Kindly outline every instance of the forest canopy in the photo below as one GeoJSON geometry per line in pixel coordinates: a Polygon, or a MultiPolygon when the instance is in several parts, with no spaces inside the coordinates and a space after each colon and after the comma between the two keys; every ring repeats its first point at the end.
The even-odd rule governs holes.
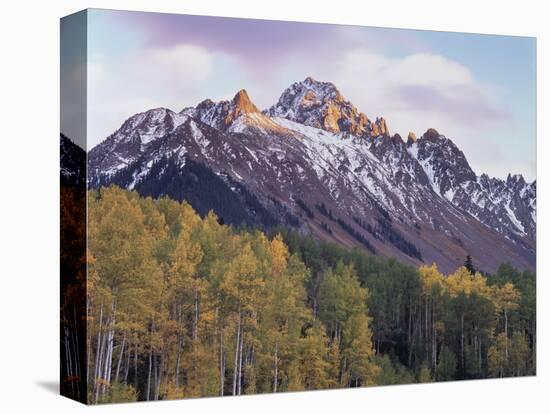
{"type": "Polygon", "coordinates": [[[533,375],[535,371],[535,274],[503,264],[495,275],[484,275],[462,266],[453,273],[445,276],[434,265],[417,268],[357,250],[349,250],[282,228],[268,232],[224,225],[212,212],[201,218],[189,204],[162,198],[156,200],[114,187],[88,192],[88,210],[87,349],[88,400],[93,403],[247,394],[494,377],[533,375]]]}

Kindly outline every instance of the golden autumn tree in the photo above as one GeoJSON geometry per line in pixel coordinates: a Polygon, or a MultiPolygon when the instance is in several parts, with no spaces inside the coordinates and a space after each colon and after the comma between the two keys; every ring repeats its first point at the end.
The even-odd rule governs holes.
{"type": "Polygon", "coordinates": [[[353,267],[339,262],[334,270],[327,271],[321,283],[319,296],[320,298],[319,317],[324,322],[331,339],[331,344],[336,344],[339,349],[340,358],[339,375],[339,382],[341,386],[349,386],[372,385],[378,373],[378,368],[374,361],[374,350],[372,342],[372,333],[370,329],[370,319],[367,312],[366,302],[368,294],[368,290],[360,286],[353,267]]]}
{"type": "Polygon", "coordinates": [[[440,313],[444,294],[447,293],[445,276],[440,273],[435,264],[431,266],[421,266],[418,270],[420,278],[422,291],[423,310],[420,315],[423,320],[421,331],[424,337],[426,358],[429,362],[428,366],[433,374],[437,367],[437,357],[439,337],[440,333],[444,329],[443,324],[440,320],[441,316],[440,313]]]}
{"type": "Polygon", "coordinates": [[[504,320],[504,333],[505,337],[504,344],[505,355],[508,359],[508,339],[509,335],[508,328],[509,313],[519,307],[519,302],[522,297],[512,283],[508,282],[501,286],[494,286],[492,292],[493,302],[494,302],[497,315],[502,316],[504,320]]]}
{"type": "Polygon", "coordinates": [[[89,192],[89,228],[87,290],[88,400],[95,403],[291,391],[411,382],[530,374],[534,367],[533,300],[523,301],[523,294],[533,296],[533,276],[512,271],[500,272],[497,279],[461,268],[446,277],[433,265],[416,269],[355,251],[349,252],[298,234],[291,235],[283,230],[270,233],[225,225],[211,212],[201,218],[187,202],[139,197],[136,193],[111,187],[89,192]],[[372,331],[377,332],[376,356],[372,331]]]}

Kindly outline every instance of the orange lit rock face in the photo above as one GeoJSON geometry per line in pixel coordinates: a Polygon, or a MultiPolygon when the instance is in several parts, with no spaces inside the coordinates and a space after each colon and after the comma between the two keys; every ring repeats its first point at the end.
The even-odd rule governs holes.
{"type": "Polygon", "coordinates": [[[338,124],[339,119],[341,118],[341,114],[339,109],[336,105],[332,104],[328,104],[324,112],[323,121],[323,129],[327,130],[327,131],[336,133],[340,132],[340,128],[338,124]]]}
{"type": "Polygon", "coordinates": [[[293,84],[283,92],[277,104],[276,104],[264,112],[270,116],[276,116],[286,118],[293,121],[334,133],[349,133],[359,137],[369,138],[379,136],[389,136],[389,131],[385,121],[382,117],[374,123],[343,96],[339,90],[331,82],[320,82],[308,76],[304,81],[293,84]]]}
{"type": "Polygon", "coordinates": [[[306,108],[310,107],[314,105],[318,105],[321,103],[320,102],[317,96],[314,91],[310,90],[304,96],[302,100],[300,105],[302,108],[306,108]]]}
{"type": "Polygon", "coordinates": [[[377,118],[375,122],[372,124],[372,128],[371,135],[374,136],[389,136],[389,132],[385,119],[381,117],[382,118],[377,118]]]}
{"type": "Polygon", "coordinates": [[[250,99],[246,90],[242,89],[235,96],[232,101],[233,105],[231,111],[227,115],[225,119],[225,124],[229,125],[242,114],[245,114],[259,112],[258,108],[254,105],[250,99]]]}

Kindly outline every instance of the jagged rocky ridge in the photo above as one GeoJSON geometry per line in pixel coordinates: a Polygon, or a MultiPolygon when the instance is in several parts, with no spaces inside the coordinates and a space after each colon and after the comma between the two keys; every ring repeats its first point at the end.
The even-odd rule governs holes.
{"type": "Polygon", "coordinates": [[[302,124],[322,129],[334,133],[347,132],[356,136],[376,137],[381,135],[388,136],[389,132],[384,118],[376,118],[374,123],[363,113],[358,111],[356,107],[344,98],[332,83],[315,81],[312,77],[308,77],[302,82],[295,83],[285,90],[277,103],[264,112],[271,117],[281,117],[302,124]]]}
{"type": "Polygon", "coordinates": [[[227,222],[237,225],[241,223],[267,228],[279,223],[296,227],[319,238],[333,240],[347,247],[358,247],[416,264],[436,262],[443,270],[453,270],[470,253],[479,268],[492,272],[502,261],[509,261],[521,268],[535,268],[536,182],[528,183],[520,176],[511,176],[506,180],[475,175],[463,154],[451,140],[431,129],[418,138],[410,133],[406,143],[398,134],[390,136],[386,122],[382,117],[372,121],[345,99],[333,84],[308,78],[286,89],[276,104],[262,112],[252,102],[245,90],[239,91],[231,101],[214,102],[208,99],[179,113],[159,108],[135,115],[89,153],[89,186],[116,184],[155,197],[167,195],[180,200],[187,199],[202,215],[211,208],[227,222]]]}

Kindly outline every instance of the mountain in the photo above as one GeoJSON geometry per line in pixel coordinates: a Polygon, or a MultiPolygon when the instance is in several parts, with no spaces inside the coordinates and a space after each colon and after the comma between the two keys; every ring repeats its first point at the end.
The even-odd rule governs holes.
{"type": "Polygon", "coordinates": [[[484,174],[478,177],[471,168],[465,156],[452,141],[441,135],[434,129],[430,129],[416,142],[408,141],[408,150],[420,163],[429,175],[432,188],[441,196],[445,198],[461,210],[469,213],[483,223],[503,234],[510,239],[526,236],[534,241],[536,230],[536,181],[527,184],[521,175],[508,176],[507,180],[491,178],[484,174]]]}
{"type": "Polygon", "coordinates": [[[89,152],[89,172],[92,178],[101,175],[113,175],[126,166],[138,160],[147,149],[151,143],[164,136],[182,124],[187,117],[164,108],[156,108],[134,115],[124,122],[120,128],[101,143],[89,152]]]}
{"type": "Polygon", "coordinates": [[[86,178],[86,151],[70,140],[69,138],[62,134],[60,134],[60,176],[61,184],[66,186],[73,187],[85,188],[86,178]]]}
{"type": "Polygon", "coordinates": [[[161,108],[134,115],[89,153],[89,186],[94,187],[115,184],[155,198],[166,195],[179,200],[188,200],[201,215],[213,209],[226,223],[270,228],[279,224],[294,227],[319,239],[330,240],[349,248],[356,247],[416,265],[435,262],[444,271],[454,270],[469,253],[478,269],[493,272],[502,261],[509,261],[519,268],[535,268],[536,182],[528,183],[520,176],[511,176],[506,180],[475,175],[465,156],[451,140],[431,128],[418,138],[411,132],[406,142],[397,134],[391,136],[385,120],[380,116],[373,122],[342,96],[332,83],[320,82],[309,77],[284,90],[277,103],[261,112],[243,89],[231,100],[215,102],[208,99],[178,113],[161,108]]]}
{"type": "Polygon", "coordinates": [[[277,103],[264,112],[271,117],[281,117],[304,125],[323,129],[332,133],[347,132],[356,136],[367,136],[390,135],[384,118],[378,118],[372,123],[364,113],[359,112],[355,106],[345,99],[333,84],[329,82],[319,82],[308,76],[303,82],[296,82],[284,91],[277,103]]]}

